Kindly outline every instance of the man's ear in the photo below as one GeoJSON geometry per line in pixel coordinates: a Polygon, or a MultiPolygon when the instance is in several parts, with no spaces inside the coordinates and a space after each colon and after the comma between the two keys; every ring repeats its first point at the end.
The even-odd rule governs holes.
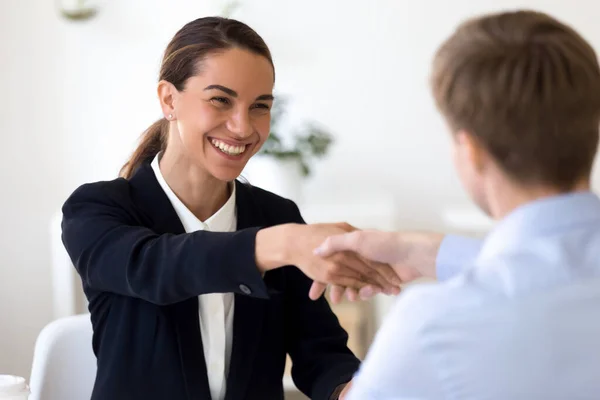
{"type": "Polygon", "coordinates": [[[175,98],[178,91],[172,83],[162,80],[158,83],[157,92],[163,114],[165,118],[171,120],[175,119],[176,115],[175,104],[175,98]]]}
{"type": "Polygon", "coordinates": [[[464,130],[460,130],[454,135],[455,137],[457,149],[463,157],[465,157],[473,167],[475,171],[480,172],[484,169],[488,158],[488,154],[486,150],[475,136],[464,130]]]}

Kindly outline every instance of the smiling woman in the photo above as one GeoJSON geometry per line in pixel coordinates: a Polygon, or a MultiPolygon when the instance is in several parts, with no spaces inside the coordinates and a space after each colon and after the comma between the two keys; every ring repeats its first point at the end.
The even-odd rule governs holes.
{"type": "MultiPolygon", "coordinates": [[[[250,157],[258,151],[269,135],[270,111],[273,102],[274,68],[269,48],[252,29],[241,23],[227,22],[227,32],[220,32],[192,22],[178,32],[166,49],[159,79],[158,95],[165,118],[158,121],[145,132],[139,147],[122,169],[121,175],[128,178],[147,156],[165,152],[161,166],[167,169],[173,155],[186,151],[186,163],[204,169],[208,178],[212,177],[229,182],[238,176],[250,157]],[[194,43],[194,36],[202,35],[205,42],[194,43]],[[209,153],[211,148],[219,151],[209,153]]],[[[223,24],[229,20],[213,18],[223,24]]]]}
{"type": "Polygon", "coordinates": [[[369,285],[396,293],[400,282],[391,268],[367,262],[351,254],[324,259],[312,252],[326,237],[354,229],[346,224],[305,225],[296,205],[291,201],[236,180],[250,158],[256,154],[269,136],[274,70],[270,52],[260,36],[248,26],[235,20],[214,17],[197,19],[184,26],[170,42],[164,55],[157,92],[164,117],[151,126],[143,135],[140,144],[115,180],[83,185],[72,194],[63,207],[63,242],[82,280],[94,328],[94,350],[98,360],[98,370],[92,399],[191,399],[283,399],[283,375],[287,353],[293,361],[293,377],[295,385],[313,400],[334,400],[359,367],[359,361],[347,347],[347,336],[322,295],[324,284],[337,284],[355,290],[369,285]]]}
{"type": "Polygon", "coordinates": [[[182,164],[184,153],[188,169],[201,169],[205,174],[204,181],[216,180],[223,181],[231,181],[238,177],[249,158],[257,152],[268,137],[270,122],[270,110],[273,99],[272,93],[274,82],[273,67],[268,57],[240,48],[232,48],[205,58],[195,67],[203,72],[188,78],[184,90],[179,91],[174,84],[162,79],[157,88],[163,111],[171,123],[168,141],[161,164],[164,168],[169,169],[176,163],[182,164]]]}
{"type": "MultiPolygon", "coordinates": [[[[258,134],[258,140],[246,139],[243,133],[239,134],[232,140],[210,136],[209,139],[212,145],[225,157],[231,160],[244,161],[244,166],[247,161],[260,147],[266,140],[268,136],[268,126],[266,136],[264,132],[264,127],[260,127],[263,129],[255,129],[258,134]]],[[[255,119],[263,123],[266,121],[270,124],[270,109],[274,98],[272,94],[264,94],[257,97],[251,109],[255,119]]],[[[236,100],[240,99],[238,93],[234,90],[221,85],[210,85],[203,89],[206,91],[220,91],[229,97],[217,96],[211,98],[211,102],[222,109],[232,108],[233,102],[230,98],[236,100]]],[[[231,127],[229,132],[239,131],[239,128],[231,127]]]]}

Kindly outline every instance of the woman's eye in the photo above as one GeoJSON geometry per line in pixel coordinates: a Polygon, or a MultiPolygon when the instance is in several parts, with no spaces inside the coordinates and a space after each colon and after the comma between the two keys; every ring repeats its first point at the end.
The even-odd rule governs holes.
{"type": "Polygon", "coordinates": [[[220,105],[229,105],[230,103],[229,99],[225,97],[213,97],[210,102],[217,103],[220,105]]]}
{"type": "Polygon", "coordinates": [[[257,103],[252,106],[253,109],[257,109],[265,111],[270,109],[270,108],[268,104],[261,103],[257,103]]]}

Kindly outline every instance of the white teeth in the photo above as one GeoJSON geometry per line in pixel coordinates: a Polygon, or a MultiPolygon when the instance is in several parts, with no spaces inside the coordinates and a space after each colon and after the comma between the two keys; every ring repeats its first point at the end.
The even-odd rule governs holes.
{"type": "Polygon", "coordinates": [[[243,153],[246,148],[246,146],[232,146],[225,143],[216,139],[212,139],[211,142],[213,146],[217,148],[224,153],[230,155],[238,155],[242,153],[243,153]]]}

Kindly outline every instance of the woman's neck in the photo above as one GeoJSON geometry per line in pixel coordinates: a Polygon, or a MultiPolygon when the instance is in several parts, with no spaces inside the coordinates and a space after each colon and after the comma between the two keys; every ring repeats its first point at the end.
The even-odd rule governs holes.
{"type": "Polygon", "coordinates": [[[226,202],[230,195],[230,189],[228,183],[219,180],[215,178],[203,169],[191,163],[184,157],[171,154],[167,149],[158,162],[162,174],[165,180],[171,189],[187,208],[201,221],[205,221],[217,212],[226,202]]]}

